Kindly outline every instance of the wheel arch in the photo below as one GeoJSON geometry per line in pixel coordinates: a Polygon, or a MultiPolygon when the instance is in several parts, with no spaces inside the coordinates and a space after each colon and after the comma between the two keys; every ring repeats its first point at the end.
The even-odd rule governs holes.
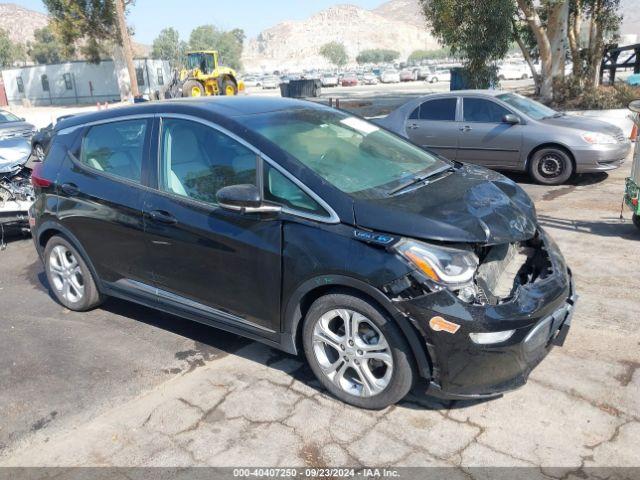
{"type": "Polygon", "coordinates": [[[77,238],[65,227],[53,221],[46,221],[38,229],[36,238],[37,244],[37,248],[44,262],[44,250],[48,242],[52,237],[57,235],[61,236],[71,244],[79,252],[87,266],[90,270],[99,292],[102,293],[103,289],[101,280],[89,256],[77,238]]]}
{"type": "Polygon", "coordinates": [[[564,151],[569,157],[572,163],[573,169],[573,173],[575,173],[577,168],[575,156],[569,147],[559,142],[555,142],[547,142],[537,145],[531,149],[527,155],[526,159],[525,170],[528,171],[530,167],[531,161],[533,157],[536,153],[542,149],[547,148],[555,148],[564,151]]]}
{"type": "Polygon", "coordinates": [[[306,281],[291,296],[284,310],[282,347],[287,351],[296,355],[301,349],[302,342],[301,340],[303,320],[308,310],[315,300],[328,293],[345,293],[360,297],[371,302],[395,321],[412,351],[413,357],[420,376],[427,379],[431,379],[432,365],[425,343],[420,340],[420,335],[409,319],[399,312],[388,297],[374,287],[356,278],[340,275],[328,275],[314,278],[306,281]]]}

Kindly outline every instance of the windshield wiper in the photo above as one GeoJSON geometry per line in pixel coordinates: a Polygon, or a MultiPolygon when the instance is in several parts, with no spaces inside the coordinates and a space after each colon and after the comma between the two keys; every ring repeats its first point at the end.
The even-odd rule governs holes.
{"type": "Polygon", "coordinates": [[[424,182],[425,185],[429,183],[427,180],[445,172],[453,171],[456,169],[450,165],[446,165],[429,173],[425,175],[420,176],[416,176],[406,182],[403,183],[388,192],[387,196],[391,196],[397,193],[413,186],[424,182]]]}

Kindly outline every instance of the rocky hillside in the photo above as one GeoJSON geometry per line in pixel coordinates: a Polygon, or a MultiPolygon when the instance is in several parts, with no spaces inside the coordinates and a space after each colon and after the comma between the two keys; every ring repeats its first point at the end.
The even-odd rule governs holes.
{"type": "MultiPolygon", "coordinates": [[[[8,32],[11,39],[14,43],[20,43],[25,44],[30,41],[34,41],[34,31],[44,27],[50,22],[48,16],[42,13],[31,10],[12,3],[0,3],[0,28],[8,32]]],[[[145,57],[150,55],[151,47],[148,45],[140,44],[134,41],[132,46],[136,57],[145,57]]]]}
{"type": "MultiPolygon", "coordinates": [[[[391,0],[370,11],[351,5],[338,5],[322,11],[302,21],[286,21],[264,31],[255,38],[248,41],[243,56],[243,63],[246,69],[251,70],[286,68],[293,69],[328,66],[326,60],[318,54],[322,45],[331,41],[342,42],[346,47],[352,62],[359,51],[370,48],[387,48],[400,51],[403,58],[416,49],[429,49],[438,48],[438,44],[428,32],[425,19],[418,0],[391,0]]],[[[621,33],[626,34],[640,34],[640,11],[636,8],[638,0],[621,0],[621,9],[624,16],[621,33]]]]}
{"type": "Polygon", "coordinates": [[[420,7],[418,0],[391,0],[374,9],[373,12],[390,20],[402,21],[420,28],[425,28],[426,22],[423,11],[420,7]]]}
{"type": "Polygon", "coordinates": [[[319,12],[303,21],[285,21],[260,33],[257,38],[249,40],[243,55],[243,63],[248,70],[284,68],[306,68],[314,66],[328,66],[326,60],[318,54],[322,44],[333,41],[342,42],[347,49],[349,57],[353,60],[360,50],[372,48],[385,48],[400,51],[402,57],[406,58],[413,50],[437,48],[438,44],[428,32],[417,12],[417,0],[393,0],[375,10],[371,11],[351,5],[338,5],[319,12]]]}
{"type": "Polygon", "coordinates": [[[44,14],[27,9],[12,3],[0,3],[0,28],[8,32],[9,36],[14,43],[25,43],[34,39],[33,34],[35,30],[43,27],[48,24],[48,17],[44,14]]]}

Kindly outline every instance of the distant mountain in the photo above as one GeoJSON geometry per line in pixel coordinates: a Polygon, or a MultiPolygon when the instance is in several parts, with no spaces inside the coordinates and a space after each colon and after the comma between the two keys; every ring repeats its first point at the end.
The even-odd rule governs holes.
{"type": "Polygon", "coordinates": [[[390,20],[400,21],[422,28],[426,28],[426,20],[422,9],[419,4],[418,0],[391,0],[381,5],[372,11],[377,14],[382,16],[390,20]]]}
{"type": "Polygon", "coordinates": [[[7,31],[12,42],[26,44],[27,41],[33,41],[34,37],[33,34],[35,30],[45,27],[49,21],[47,15],[31,10],[22,7],[12,3],[0,3],[0,29],[7,31]]]}
{"type": "Polygon", "coordinates": [[[392,0],[372,12],[353,5],[337,5],[321,11],[302,21],[285,21],[260,33],[256,38],[249,40],[243,53],[243,65],[249,70],[284,68],[307,68],[317,66],[329,66],[328,62],[319,53],[321,46],[332,41],[344,43],[351,61],[364,49],[379,48],[398,50],[404,60],[413,50],[438,48],[438,43],[428,32],[426,26],[420,19],[416,0],[392,0]]]}
{"type": "MultiPolygon", "coordinates": [[[[401,51],[401,58],[405,58],[415,49],[438,49],[438,43],[429,32],[419,0],[391,0],[372,10],[367,10],[351,5],[338,5],[319,12],[303,21],[285,21],[263,31],[255,38],[248,41],[243,52],[243,65],[249,70],[288,68],[293,69],[330,66],[319,53],[320,47],[327,42],[336,41],[344,43],[352,62],[359,51],[370,48],[387,48],[401,51]]],[[[621,0],[621,12],[624,17],[621,29],[621,34],[637,34],[640,42],[640,10],[638,6],[639,0],[621,0]]]]}
{"type": "MultiPolygon", "coordinates": [[[[0,3],[0,29],[7,31],[12,42],[25,44],[34,40],[34,31],[48,25],[49,21],[49,17],[45,14],[28,9],[12,3],[0,3]]],[[[135,57],[143,57],[150,56],[151,46],[138,43],[134,41],[132,45],[135,57]]]]}

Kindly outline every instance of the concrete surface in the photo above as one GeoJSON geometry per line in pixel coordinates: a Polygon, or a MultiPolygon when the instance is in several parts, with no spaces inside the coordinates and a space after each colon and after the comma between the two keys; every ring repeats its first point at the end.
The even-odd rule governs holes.
{"type": "Polygon", "coordinates": [[[29,239],[12,241],[0,256],[0,444],[0,466],[182,466],[205,465],[242,466],[458,466],[534,466],[551,475],[558,466],[571,468],[567,477],[584,477],[584,468],[595,466],[640,466],[637,447],[640,442],[640,279],[639,232],[628,220],[618,220],[624,178],[630,169],[629,163],[610,175],[581,176],[568,185],[550,188],[530,184],[524,176],[514,176],[535,200],[541,222],[558,242],[575,274],[580,299],[566,346],[554,349],[523,388],[494,401],[441,403],[421,395],[418,388],[403,402],[378,413],[345,406],[322,391],[302,361],[259,344],[123,302],[111,301],[103,308],[84,314],[69,312],[49,298],[46,280],[29,239]]]}

